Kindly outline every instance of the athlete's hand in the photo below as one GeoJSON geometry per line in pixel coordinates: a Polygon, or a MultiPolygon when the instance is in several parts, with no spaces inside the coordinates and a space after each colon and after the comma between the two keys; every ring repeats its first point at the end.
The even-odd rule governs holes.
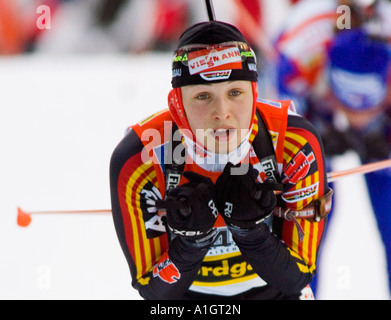
{"type": "Polygon", "coordinates": [[[215,196],[215,187],[212,181],[208,178],[192,172],[184,172],[184,176],[189,182],[178,187],[167,190],[165,199],[157,202],[157,207],[165,209],[167,214],[167,223],[170,230],[176,235],[190,239],[201,239],[206,237],[213,230],[213,226],[216,220],[218,213],[214,200],[215,196]]]}
{"type": "Polygon", "coordinates": [[[234,174],[241,173],[242,170],[230,170],[237,169],[241,164],[235,166],[231,163],[228,163],[223,172],[217,180],[216,185],[216,190],[217,206],[219,211],[222,215],[227,225],[241,228],[242,229],[252,229],[265,220],[271,213],[277,203],[277,198],[273,191],[274,184],[268,181],[261,183],[257,182],[257,178],[260,173],[249,163],[248,170],[245,174],[234,174]]]}

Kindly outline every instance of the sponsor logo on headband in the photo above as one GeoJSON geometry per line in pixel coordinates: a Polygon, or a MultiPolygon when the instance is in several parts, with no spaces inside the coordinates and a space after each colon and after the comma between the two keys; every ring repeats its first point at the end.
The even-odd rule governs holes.
{"type": "Polygon", "coordinates": [[[216,71],[201,73],[200,75],[204,80],[209,81],[222,80],[226,80],[230,77],[232,70],[224,70],[220,71],[216,71]]]}
{"type": "Polygon", "coordinates": [[[201,50],[189,53],[189,61],[188,65],[189,69],[189,73],[192,75],[197,74],[204,72],[218,71],[230,69],[242,69],[242,59],[241,54],[238,48],[233,47],[221,49],[222,48],[209,49],[201,50]]]}

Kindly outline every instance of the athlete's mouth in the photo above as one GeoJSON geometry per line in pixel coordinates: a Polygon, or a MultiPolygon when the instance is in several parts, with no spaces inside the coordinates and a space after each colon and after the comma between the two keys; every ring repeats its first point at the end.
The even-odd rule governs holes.
{"type": "Polygon", "coordinates": [[[213,130],[212,133],[213,137],[220,142],[225,141],[227,141],[231,139],[233,135],[236,131],[236,129],[232,128],[218,128],[220,129],[213,130]]]}

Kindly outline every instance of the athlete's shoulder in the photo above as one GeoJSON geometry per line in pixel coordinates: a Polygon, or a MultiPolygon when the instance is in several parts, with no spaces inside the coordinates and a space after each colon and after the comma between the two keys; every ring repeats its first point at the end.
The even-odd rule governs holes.
{"type": "Polygon", "coordinates": [[[289,111],[288,116],[287,131],[299,131],[301,132],[306,131],[316,136],[317,139],[320,140],[320,135],[314,125],[306,118],[293,111],[289,111]]]}
{"type": "Polygon", "coordinates": [[[152,140],[154,146],[164,143],[165,130],[165,124],[171,131],[172,123],[171,115],[167,109],[154,114],[143,120],[127,128],[125,135],[113,152],[112,159],[115,163],[123,163],[133,156],[140,153],[152,140]]]}
{"type": "Polygon", "coordinates": [[[282,117],[282,119],[287,119],[288,125],[290,127],[313,126],[307,119],[303,117],[297,112],[295,104],[292,100],[276,100],[258,99],[257,104],[257,109],[262,115],[267,117],[269,115],[282,117]]]}
{"type": "Polygon", "coordinates": [[[157,112],[135,124],[131,127],[138,135],[144,131],[145,130],[151,129],[155,129],[159,131],[164,130],[164,126],[168,123],[168,124],[173,122],[171,115],[168,109],[164,109],[164,110],[157,112]]]}
{"type": "Polygon", "coordinates": [[[282,100],[262,99],[258,99],[256,105],[258,113],[259,112],[263,115],[267,116],[268,115],[276,117],[277,116],[284,117],[284,118],[291,112],[296,112],[296,109],[294,104],[293,101],[289,100],[282,100]]]}

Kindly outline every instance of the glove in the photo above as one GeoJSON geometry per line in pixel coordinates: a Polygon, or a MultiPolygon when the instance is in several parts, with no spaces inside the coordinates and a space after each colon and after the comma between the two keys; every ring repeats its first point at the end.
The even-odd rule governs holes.
{"type": "Polygon", "coordinates": [[[178,187],[167,190],[166,195],[164,200],[158,200],[156,204],[158,208],[165,209],[167,214],[167,224],[170,230],[175,234],[188,240],[196,240],[203,239],[209,235],[213,229],[218,213],[214,200],[215,196],[215,188],[213,182],[208,178],[192,172],[184,172],[183,176],[189,180],[189,182],[178,187]]]}
{"type": "Polygon", "coordinates": [[[277,203],[277,198],[273,191],[276,184],[270,181],[260,183],[256,181],[259,173],[250,163],[248,173],[241,175],[231,175],[231,168],[238,168],[241,164],[235,166],[231,163],[228,163],[223,172],[217,180],[216,185],[217,208],[222,214],[227,225],[232,227],[237,227],[241,229],[252,229],[265,220],[271,213],[277,203]]]}

